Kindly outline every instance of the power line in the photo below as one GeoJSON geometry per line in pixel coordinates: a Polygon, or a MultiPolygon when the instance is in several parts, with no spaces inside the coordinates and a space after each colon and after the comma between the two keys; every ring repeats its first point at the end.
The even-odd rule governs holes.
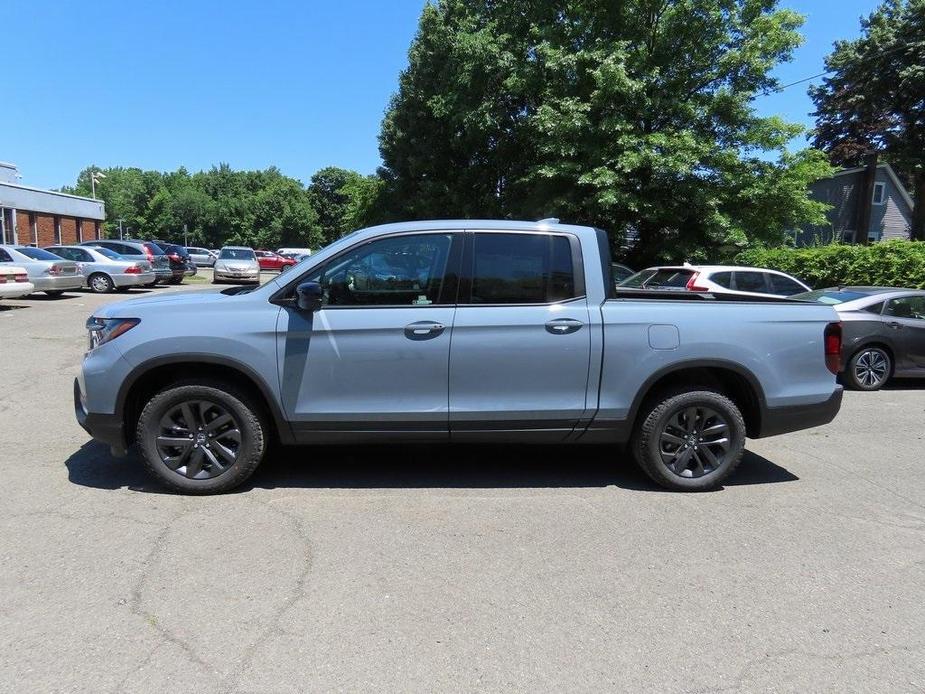
{"type": "Polygon", "coordinates": [[[827,70],[812,76],[807,77],[763,92],[759,95],[764,96],[783,91],[783,90],[796,85],[810,81],[828,74],[832,70],[827,70]]]}

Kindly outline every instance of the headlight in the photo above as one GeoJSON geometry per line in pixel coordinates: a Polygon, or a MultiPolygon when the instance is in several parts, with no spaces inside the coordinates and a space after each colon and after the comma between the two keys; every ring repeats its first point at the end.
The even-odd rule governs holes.
{"type": "Polygon", "coordinates": [[[118,337],[137,325],[141,319],[133,318],[115,318],[107,319],[94,317],[90,317],[87,321],[86,326],[89,333],[89,349],[93,349],[118,337]]]}

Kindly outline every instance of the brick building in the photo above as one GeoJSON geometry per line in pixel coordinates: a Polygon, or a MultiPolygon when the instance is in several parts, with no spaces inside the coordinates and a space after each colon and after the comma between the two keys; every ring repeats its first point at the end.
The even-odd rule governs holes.
{"type": "Polygon", "coordinates": [[[41,247],[58,244],[70,244],[102,237],[102,223],[106,219],[103,201],[21,185],[17,180],[21,178],[15,165],[0,162],[0,243],[9,244],[29,245],[41,247]]]}

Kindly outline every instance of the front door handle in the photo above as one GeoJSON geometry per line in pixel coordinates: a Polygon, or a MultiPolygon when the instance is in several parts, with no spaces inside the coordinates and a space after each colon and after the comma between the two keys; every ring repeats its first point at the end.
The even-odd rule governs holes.
{"type": "Polygon", "coordinates": [[[432,321],[419,321],[407,325],[404,329],[405,337],[412,340],[425,340],[434,338],[442,334],[445,329],[444,325],[440,323],[432,321]]]}
{"type": "Polygon", "coordinates": [[[550,333],[556,335],[561,335],[570,334],[576,332],[582,328],[584,324],[580,321],[568,318],[561,318],[548,321],[545,325],[546,330],[550,333]]]}
{"type": "Polygon", "coordinates": [[[902,328],[902,324],[894,321],[889,323],[889,326],[894,329],[900,329],[902,328]]]}

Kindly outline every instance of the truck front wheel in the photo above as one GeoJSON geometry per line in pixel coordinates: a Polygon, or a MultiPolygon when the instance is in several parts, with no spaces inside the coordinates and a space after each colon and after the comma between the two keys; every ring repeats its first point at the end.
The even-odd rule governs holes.
{"type": "Polygon", "coordinates": [[[169,387],[154,395],[143,408],[136,428],[136,441],[146,466],[152,474],[168,487],[187,494],[208,494],[229,491],[248,479],[263,459],[267,441],[266,428],[252,399],[229,384],[187,383],[169,387]]]}
{"type": "Polygon", "coordinates": [[[744,452],[746,426],[738,407],[726,396],[710,390],[696,390],[683,392],[667,393],[649,400],[644,406],[632,442],[632,450],[637,463],[660,486],[679,491],[705,491],[717,488],[737,466],[744,452]]]}

